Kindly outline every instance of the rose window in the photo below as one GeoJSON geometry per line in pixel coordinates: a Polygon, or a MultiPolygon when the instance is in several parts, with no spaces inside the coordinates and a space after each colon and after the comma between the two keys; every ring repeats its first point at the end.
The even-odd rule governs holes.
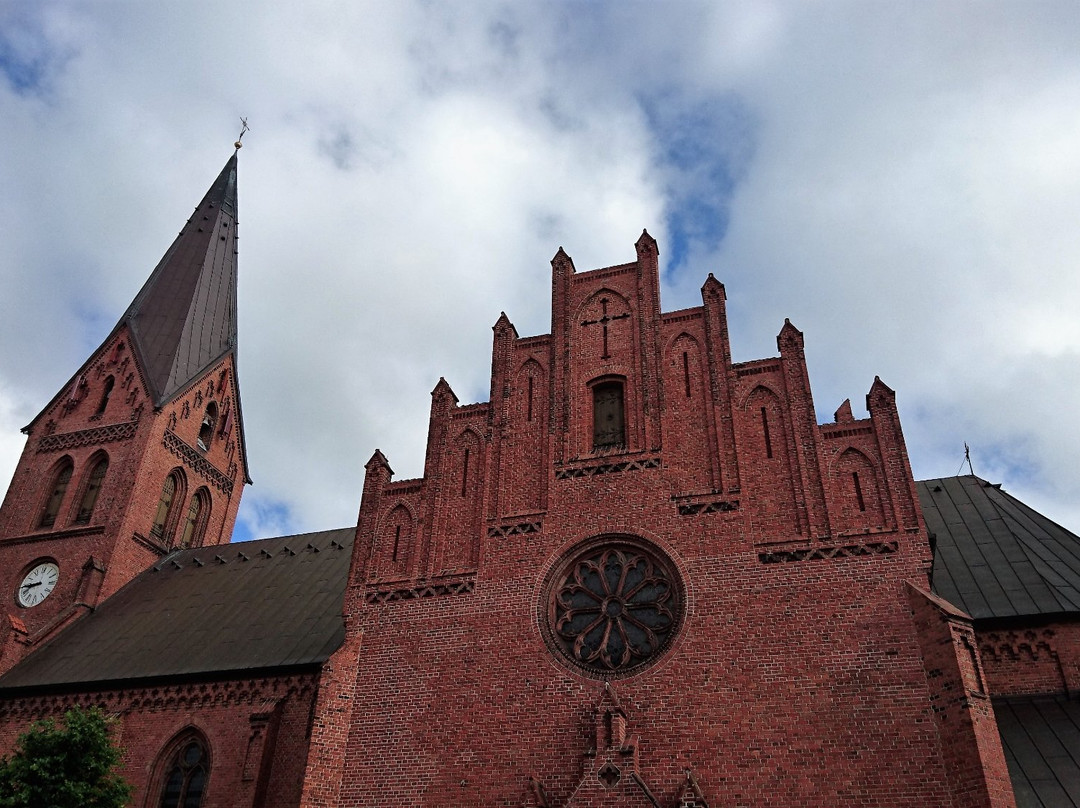
{"type": "Polygon", "coordinates": [[[676,632],[682,613],[681,587],[670,563],[654,551],[636,542],[622,540],[596,545],[575,554],[554,570],[548,581],[547,594],[546,636],[550,644],[573,665],[590,673],[605,676],[629,674],[652,662],[668,647],[676,632]]]}

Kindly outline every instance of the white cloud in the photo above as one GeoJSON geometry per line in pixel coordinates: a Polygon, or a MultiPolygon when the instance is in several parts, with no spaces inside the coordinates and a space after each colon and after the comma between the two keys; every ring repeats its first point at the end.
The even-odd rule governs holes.
{"type": "MultiPolygon", "coordinates": [[[[55,4],[2,7],[0,31],[18,31],[16,55],[48,66],[37,93],[18,92],[0,73],[0,134],[8,159],[0,161],[0,297],[20,303],[0,319],[2,425],[23,425],[69,377],[119,316],[226,158],[242,114],[252,123],[240,165],[241,379],[254,487],[246,492],[243,517],[255,534],[338,526],[356,519],[364,461],[379,446],[402,477],[421,473],[430,389],[444,375],[464,402],[487,398],[490,326],[504,309],[523,335],[549,330],[550,258],[562,244],[581,270],[626,261],[643,226],[659,239],[662,259],[671,257],[674,218],[710,193],[694,166],[731,167],[734,184],[706,201],[716,216],[731,215],[724,241],[690,242],[680,271],[666,275],[665,309],[692,305],[709,270],[727,284],[736,359],[770,355],[785,315],[804,331],[819,412],[826,418],[846,396],[859,406],[876,373],[896,389],[917,476],[955,474],[967,439],[978,471],[1079,529],[1080,474],[1071,460],[1080,444],[1070,404],[1077,385],[1080,232],[1073,221],[1080,202],[1080,67],[1078,10],[1069,4],[664,4],[328,4],[55,4]],[[673,161],[671,121],[681,121],[702,162],[673,161]]],[[[21,435],[0,436],[0,466],[13,467],[21,435]]]]}

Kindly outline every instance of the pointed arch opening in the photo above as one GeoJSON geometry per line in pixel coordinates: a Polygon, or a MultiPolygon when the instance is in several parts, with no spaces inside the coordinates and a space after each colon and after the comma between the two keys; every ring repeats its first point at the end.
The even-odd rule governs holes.
{"type": "Polygon", "coordinates": [[[200,449],[204,451],[208,450],[213,439],[214,431],[218,417],[218,408],[215,402],[211,401],[207,406],[201,423],[197,442],[200,449]]]}
{"type": "Polygon", "coordinates": [[[624,449],[626,445],[625,386],[623,378],[605,377],[594,381],[591,385],[593,408],[593,451],[614,451],[624,449]]]}
{"type": "Polygon", "coordinates": [[[148,808],[202,808],[211,769],[209,745],[203,735],[193,728],[183,732],[167,745],[159,758],[156,781],[157,787],[150,790],[147,802],[148,808]]]}
{"type": "Polygon", "coordinates": [[[177,467],[165,479],[150,531],[151,536],[166,544],[172,536],[177,514],[177,503],[182,502],[184,497],[185,481],[183,472],[177,467]]]}
{"type": "Polygon", "coordinates": [[[835,460],[832,466],[832,506],[834,523],[839,530],[848,531],[887,526],[888,521],[876,464],[868,455],[853,447],[847,447],[835,460]]]}
{"type": "Polygon", "coordinates": [[[94,414],[100,417],[105,411],[112,393],[115,383],[115,376],[109,375],[105,380],[103,385],[101,398],[94,414]]]}
{"type": "Polygon", "coordinates": [[[411,568],[414,544],[414,518],[408,507],[403,503],[398,503],[391,509],[384,522],[381,545],[378,575],[385,578],[406,578],[411,568]]]}
{"type": "Polygon", "coordinates": [[[82,494],[79,500],[79,506],[74,520],[75,524],[86,524],[90,522],[94,512],[109,464],[108,454],[102,452],[91,458],[91,465],[82,488],[82,494]]]}
{"type": "Polygon", "coordinates": [[[70,456],[64,456],[58,463],[52,476],[48,495],[45,501],[39,520],[39,527],[50,527],[54,526],[74,471],[74,463],[70,456]]]}
{"type": "Polygon", "coordinates": [[[514,386],[517,401],[515,425],[529,424],[540,419],[542,399],[546,391],[544,384],[544,372],[540,364],[534,358],[530,358],[521,365],[516,374],[516,382],[514,386]]]}
{"type": "Polygon", "coordinates": [[[189,503],[183,527],[180,533],[179,547],[184,548],[202,546],[206,526],[209,518],[211,500],[209,490],[202,486],[192,497],[189,503]]]}
{"type": "Polygon", "coordinates": [[[774,390],[763,384],[758,384],[743,401],[738,421],[738,440],[741,457],[745,457],[749,462],[740,465],[742,477],[742,498],[760,535],[782,536],[801,534],[800,505],[797,495],[797,468],[793,457],[787,408],[785,402],[774,390]]]}

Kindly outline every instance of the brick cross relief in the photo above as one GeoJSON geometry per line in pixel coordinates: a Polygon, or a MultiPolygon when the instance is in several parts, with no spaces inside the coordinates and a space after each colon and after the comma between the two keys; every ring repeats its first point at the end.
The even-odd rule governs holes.
{"type": "Polygon", "coordinates": [[[601,317],[596,320],[586,320],[581,323],[582,327],[599,323],[602,327],[603,345],[603,350],[601,358],[606,359],[610,358],[608,338],[608,324],[614,321],[629,318],[630,314],[626,313],[618,315],[609,315],[607,310],[608,298],[601,298],[600,302],[602,307],[601,317]]]}

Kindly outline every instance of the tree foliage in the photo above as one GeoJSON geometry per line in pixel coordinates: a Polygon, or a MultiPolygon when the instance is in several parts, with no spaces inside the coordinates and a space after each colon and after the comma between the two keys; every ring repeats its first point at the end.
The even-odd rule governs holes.
{"type": "Polygon", "coordinates": [[[120,760],[120,751],[113,743],[109,733],[109,722],[98,708],[88,710],[72,709],[66,712],[62,724],[51,719],[35,722],[26,733],[19,736],[14,754],[0,759],[0,808],[122,808],[131,797],[131,788],[116,771],[120,760]]]}

